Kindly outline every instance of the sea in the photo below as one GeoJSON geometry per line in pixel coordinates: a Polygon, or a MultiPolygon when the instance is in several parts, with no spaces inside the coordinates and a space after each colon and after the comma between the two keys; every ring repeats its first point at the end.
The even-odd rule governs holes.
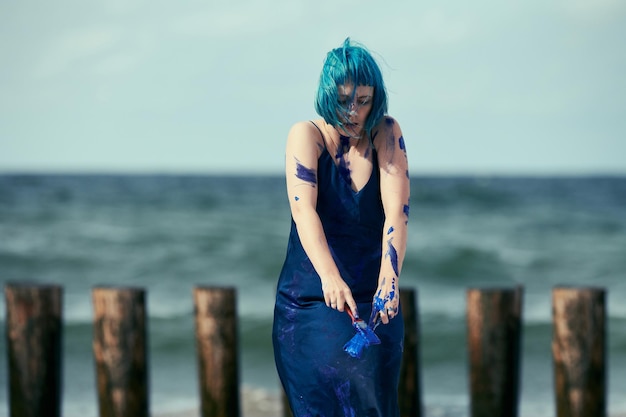
{"type": "MultiPolygon", "coordinates": [[[[154,417],[199,416],[199,394],[192,293],[196,286],[235,287],[237,292],[240,382],[244,417],[282,417],[281,391],[273,360],[271,329],[276,281],[284,258],[291,221],[283,176],[174,175],[34,174],[0,174],[0,283],[29,282],[63,286],[62,410],[65,417],[94,417],[98,414],[92,342],[93,326],[92,290],[97,286],[141,287],[147,294],[150,411],[154,417]]],[[[608,412],[612,417],[626,414],[626,176],[420,176],[411,179],[409,236],[400,287],[415,289],[419,316],[420,375],[425,416],[469,416],[466,290],[484,287],[523,287],[520,415],[527,417],[556,416],[552,354],[552,291],[557,286],[598,287],[606,289],[607,377],[608,412]]],[[[8,415],[8,379],[6,361],[6,335],[0,337],[0,417],[8,415]]],[[[5,329],[6,301],[0,296],[0,325],[5,329]]]]}

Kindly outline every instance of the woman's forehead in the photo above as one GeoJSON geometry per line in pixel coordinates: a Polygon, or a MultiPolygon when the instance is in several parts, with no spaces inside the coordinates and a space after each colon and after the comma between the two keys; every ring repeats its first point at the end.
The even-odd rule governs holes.
{"type": "MultiPolygon", "coordinates": [[[[353,94],[354,86],[351,84],[343,84],[338,86],[338,95],[347,96],[352,96],[353,94]]],[[[373,95],[374,88],[371,86],[358,86],[356,90],[356,96],[369,96],[373,95]]]]}

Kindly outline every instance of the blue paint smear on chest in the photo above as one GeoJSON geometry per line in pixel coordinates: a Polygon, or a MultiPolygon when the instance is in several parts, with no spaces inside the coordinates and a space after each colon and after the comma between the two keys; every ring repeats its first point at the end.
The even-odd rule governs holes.
{"type": "Polygon", "coordinates": [[[344,136],[340,136],[340,145],[337,150],[335,157],[339,160],[338,167],[340,176],[349,184],[351,184],[351,178],[350,174],[349,163],[345,161],[343,157],[349,149],[349,137],[344,136]]]}
{"type": "Polygon", "coordinates": [[[302,180],[310,183],[314,185],[317,183],[316,173],[316,169],[310,169],[301,164],[296,160],[296,177],[302,180]]]}

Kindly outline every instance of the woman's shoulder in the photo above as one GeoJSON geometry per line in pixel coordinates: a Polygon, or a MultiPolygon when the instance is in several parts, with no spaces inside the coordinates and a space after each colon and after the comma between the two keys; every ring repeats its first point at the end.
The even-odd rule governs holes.
{"type": "Polygon", "coordinates": [[[401,131],[400,126],[398,122],[393,116],[385,115],[376,126],[372,130],[371,137],[374,144],[381,142],[381,138],[394,138],[399,135],[401,135],[401,131]]]}
{"type": "Polygon", "coordinates": [[[307,146],[307,144],[314,147],[319,150],[323,149],[325,145],[324,137],[322,131],[324,120],[322,119],[316,119],[312,120],[305,120],[296,122],[291,126],[288,137],[288,141],[296,144],[299,146],[307,146]]]}
{"type": "Polygon", "coordinates": [[[309,120],[303,120],[295,122],[290,128],[290,132],[294,131],[302,133],[311,132],[318,132],[318,136],[321,132],[320,128],[321,129],[324,123],[325,123],[323,119],[313,119],[309,120]]]}
{"type": "Polygon", "coordinates": [[[396,127],[400,127],[399,126],[398,120],[393,117],[389,115],[384,115],[378,123],[373,130],[374,131],[379,131],[382,129],[388,129],[396,127]]]}

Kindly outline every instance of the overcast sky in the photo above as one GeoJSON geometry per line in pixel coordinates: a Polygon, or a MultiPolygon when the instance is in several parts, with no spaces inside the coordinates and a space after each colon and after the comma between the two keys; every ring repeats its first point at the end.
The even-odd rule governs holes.
{"type": "Polygon", "coordinates": [[[196,1],[113,0],[101,1],[0,1],[0,171],[255,173],[282,173],[286,135],[293,122],[316,117],[312,102],[325,52],[341,44],[347,35],[367,46],[380,61],[389,92],[391,113],[403,128],[412,173],[421,174],[551,174],[626,173],[626,0],[420,1],[350,1],[346,0],[196,1]]]}

